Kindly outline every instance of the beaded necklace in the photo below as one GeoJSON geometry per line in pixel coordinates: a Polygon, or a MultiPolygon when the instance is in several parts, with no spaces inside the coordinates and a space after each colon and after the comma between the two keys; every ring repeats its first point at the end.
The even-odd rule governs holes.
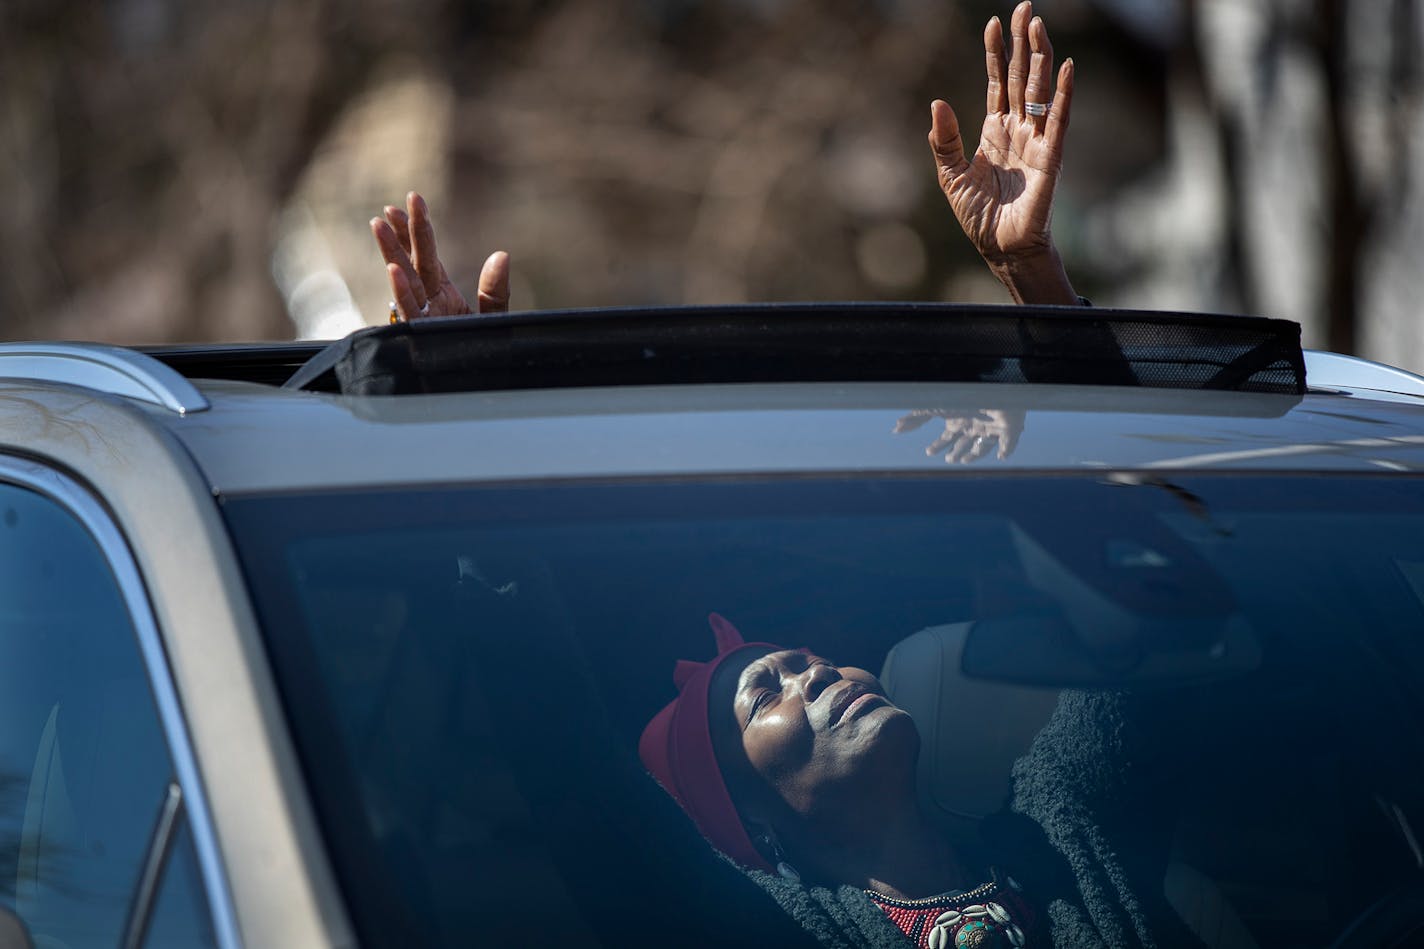
{"type": "Polygon", "coordinates": [[[1004,877],[1002,884],[995,873],[992,881],[968,891],[954,891],[925,899],[902,900],[868,889],[864,891],[919,949],[1020,949],[1038,943],[1032,938],[1036,916],[1013,877],[1004,877]]]}

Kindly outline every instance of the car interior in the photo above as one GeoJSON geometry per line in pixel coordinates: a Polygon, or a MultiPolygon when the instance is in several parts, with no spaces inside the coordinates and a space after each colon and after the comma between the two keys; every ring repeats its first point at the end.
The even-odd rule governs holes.
{"type": "Polygon", "coordinates": [[[1374,945],[1382,932],[1412,931],[1424,858],[1413,830],[1421,812],[1418,743],[1419,702],[1399,670],[1418,667],[1421,600],[1408,578],[1424,555],[1397,515],[1302,516],[1337,495],[1302,484],[1282,491],[1278,511],[1244,511],[1228,480],[1199,489],[1214,500],[1210,522],[1156,486],[1120,495],[1116,510],[1153,519],[1093,532],[1068,515],[1074,537],[1048,537],[1029,497],[1053,495],[1064,511],[1113,486],[1096,481],[935,484],[840,481],[420,491],[389,499],[368,495],[235,499],[225,506],[252,582],[316,800],[359,929],[368,934],[419,933],[428,944],[455,943],[476,930],[514,945],[546,939],[548,919],[571,938],[620,945],[648,942],[816,944],[756,882],[713,852],[636,761],[637,734],[672,693],[672,662],[711,654],[707,612],[724,613],[750,638],[777,641],[875,671],[921,729],[920,794],[969,849],[995,846],[991,832],[1053,765],[1109,697],[1119,717],[1080,746],[1081,766],[1063,772],[1097,795],[1096,829],[1119,847],[1135,888],[1162,902],[1203,946],[1374,945]],[[1349,539],[1362,553],[1351,563],[1303,574],[1314,550],[1349,539]],[[1083,636],[1082,604],[1111,595],[1123,608],[1083,636]],[[1058,683],[1043,655],[1061,660],[1058,683]]]}

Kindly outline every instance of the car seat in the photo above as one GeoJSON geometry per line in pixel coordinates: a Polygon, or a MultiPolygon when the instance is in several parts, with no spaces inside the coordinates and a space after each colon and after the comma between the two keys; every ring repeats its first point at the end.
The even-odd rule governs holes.
{"type": "Polygon", "coordinates": [[[978,820],[1003,808],[1010,796],[1012,763],[1026,751],[1057,705],[1059,690],[966,678],[961,671],[961,656],[972,622],[932,626],[908,637],[890,649],[882,667],[881,681],[892,701],[911,714],[920,732],[922,744],[918,781],[919,796],[956,836],[976,834],[978,820]]]}
{"type": "MultiPolygon", "coordinates": [[[[891,701],[911,714],[922,736],[917,781],[920,800],[941,822],[953,841],[973,850],[977,846],[979,820],[1000,811],[1011,798],[1013,763],[1026,752],[1057,706],[1061,690],[973,678],[962,673],[962,653],[973,622],[929,626],[894,645],[885,658],[880,679],[891,701]]],[[[1255,949],[1257,943],[1214,881],[1182,861],[1170,861],[1163,882],[1164,897],[1192,931],[1211,949],[1255,949]]]]}

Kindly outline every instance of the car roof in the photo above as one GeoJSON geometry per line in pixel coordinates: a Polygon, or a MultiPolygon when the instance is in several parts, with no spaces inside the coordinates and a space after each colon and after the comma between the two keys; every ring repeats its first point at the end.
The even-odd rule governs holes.
{"type": "Polygon", "coordinates": [[[769,474],[1054,472],[1097,469],[1379,472],[1424,469],[1424,401],[1386,401],[1326,392],[1299,396],[1078,386],[891,383],[803,383],[632,387],[361,397],[288,391],[228,380],[199,383],[212,408],[185,416],[154,409],[149,414],[184,443],[218,494],[371,486],[603,478],[769,474]],[[914,412],[1023,413],[1023,431],[1016,449],[1004,460],[991,455],[964,466],[925,451],[945,427],[935,416],[915,432],[895,432],[900,418],[914,412]]]}
{"type": "Polygon", "coordinates": [[[181,443],[214,493],[225,495],[360,487],[605,478],[867,473],[922,474],[1052,473],[1108,468],[1171,471],[1396,472],[1424,466],[1424,377],[1351,357],[1301,351],[1296,324],[1251,318],[1060,308],[822,304],[522,314],[442,320],[363,331],[335,344],[249,344],[136,350],[80,344],[0,344],[0,376],[93,391],[127,404],[181,443]],[[973,420],[996,448],[971,464],[955,464],[941,437],[973,420]],[[994,424],[1018,434],[994,441],[994,424]]]}

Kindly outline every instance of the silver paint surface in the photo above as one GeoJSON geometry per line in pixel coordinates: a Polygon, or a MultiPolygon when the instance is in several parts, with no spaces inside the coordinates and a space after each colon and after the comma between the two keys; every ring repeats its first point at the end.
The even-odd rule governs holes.
{"type": "Polygon", "coordinates": [[[1424,399],[1379,400],[1332,394],[1296,396],[1096,387],[960,384],[781,384],[549,390],[443,395],[358,398],[282,391],[242,383],[203,383],[214,407],[201,415],[157,419],[186,445],[216,492],[240,493],[370,485],[551,479],[836,472],[969,473],[1053,471],[1111,468],[1178,470],[1397,471],[1424,469],[1424,399]],[[968,465],[925,453],[944,425],[934,419],[916,432],[895,433],[896,421],[914,409],[971,411],[995,409],[1024,415],[1018,448],[1004,461],[991,454],[968,465]]]}

